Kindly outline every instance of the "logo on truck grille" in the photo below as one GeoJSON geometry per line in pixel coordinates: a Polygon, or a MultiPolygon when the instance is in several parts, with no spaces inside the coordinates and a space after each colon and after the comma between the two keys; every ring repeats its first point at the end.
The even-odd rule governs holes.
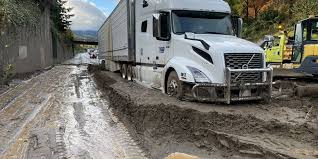
{"type": "Polygon", "coordinates": [[[254,58],[256,54],[253,54],[253,55],[250,60],[249,60],[247,64],[242,65],[242,69],[249,69],[249,64],[251,63],[254,58]]]}
{"type": "Polygon", "coordinates": [[[242,67],[242,69],[248,69],[248,67],[249,69],[248,64],[244,64],[242,67]]]}

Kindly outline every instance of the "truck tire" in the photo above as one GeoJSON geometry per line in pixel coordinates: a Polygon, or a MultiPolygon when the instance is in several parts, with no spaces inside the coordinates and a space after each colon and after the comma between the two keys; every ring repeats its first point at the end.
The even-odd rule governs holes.
{"type": "Polygon", "coordinates": [[[128,81],[132,81],[133,77],[133,72],[132,65],[128,65],[127,70],[127,77],[128,81]]]}
{"type": "Polygon", "coordinates": [[[123,79],[126,79],[127,77],[127,64],[122,64],[121,67],[120,71],[123,79]]]}
{"type": "Polygon", "coordinates": [[[105,71],[106,69],[106,61],[105,60],[101,60],[100,67],[102,71],[105,71]]]}
{"type": "Polygon", "coordinates": [[[166,86],[167,94],[172,97],[176,97],[178,99],[182,99],[183,95],[183,85],[182,81],[180,81],[176,72],[174,71],[170,72],[170,73],[168,77],[166,86]]]}

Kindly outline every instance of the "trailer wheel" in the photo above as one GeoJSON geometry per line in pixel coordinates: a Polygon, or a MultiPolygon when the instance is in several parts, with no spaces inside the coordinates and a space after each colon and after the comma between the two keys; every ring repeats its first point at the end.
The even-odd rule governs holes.
{"type": "Polygon", "coordinates": [[[133,72],[132,65],[128,65],[127,70],[127,77],[128,81],[132,81],[133,77],[133,72]]]}
{"type": "Polygon", "coordinates": [[[175,98],[181,99],[183,96],[183,85],[181,81],[180,81],[176,72],[174,71],[170,72],[170,73],[168,77],[166,86],[167,94],[172,97],[177,97],[175,98]]]}
{"type": "Polygon", "coordinates": [[[125,79],[127,78],[127,64],[123,64],[122,66],[121,64],[121,67],[120,71],[122,75],[122,78],[125,79]]]}

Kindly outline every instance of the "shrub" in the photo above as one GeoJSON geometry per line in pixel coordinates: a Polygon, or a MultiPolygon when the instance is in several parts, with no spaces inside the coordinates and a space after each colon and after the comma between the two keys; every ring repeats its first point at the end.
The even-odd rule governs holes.
{"type": "Polygon", "coordinates": [[[0,84],[3,85],[7,85],[13,77],[15,72],[15,68],[14,65],[10,64],[6,65],[2,68],[0,68],[1,69],[0,72],[0,84]]]}

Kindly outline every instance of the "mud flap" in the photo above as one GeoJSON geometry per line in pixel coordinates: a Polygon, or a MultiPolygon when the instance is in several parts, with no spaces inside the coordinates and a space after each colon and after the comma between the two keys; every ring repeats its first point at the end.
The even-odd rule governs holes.
{"type": "Polygon", "coordinates": [[[302,63],[300,67],[296,69],[294,69],[295,72],[300,73],[305,73],[314,75],[318,75],[318,56],[309,56],[307,57],[306,57],[304,61],[302,63]]]}

